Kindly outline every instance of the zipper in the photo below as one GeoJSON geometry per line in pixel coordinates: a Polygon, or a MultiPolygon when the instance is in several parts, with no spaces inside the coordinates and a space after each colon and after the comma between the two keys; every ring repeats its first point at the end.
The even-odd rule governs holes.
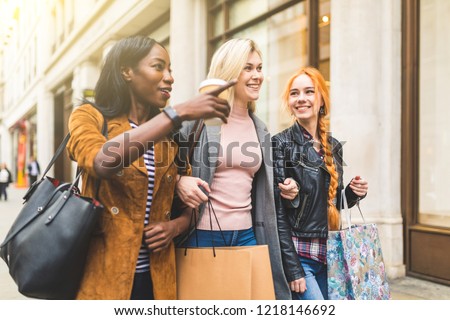
{"type": "Polygon", "coordinates": [[[298,215],[297,216],[296,222],[294,227],[297,228],[298,228],[299,224],[300,224],[300,220],[304,212],[305,207],[307,202],[307,200],[309,196],[308,194],[305,194],[301,209],[298,215]]]}
{"type": "Polygon", "coordinates": [[[319,168],[314,167],[310,167],[308,166],[300,159],[299,161],[298,159],[298,164],[305,168],[305,169],[310,170],[317,172],[319,171],[319,168]]]}

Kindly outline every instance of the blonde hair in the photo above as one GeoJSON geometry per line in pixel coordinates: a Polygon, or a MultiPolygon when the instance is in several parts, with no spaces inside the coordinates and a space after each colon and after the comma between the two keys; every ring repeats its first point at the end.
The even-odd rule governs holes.
{"type": "MultiPolygon", "coordinates": [[[[213,55],[209,72],[207,78],[217,78],[229,81],[233,79],[238,79],[248,60],[249,53],[257,52],[261,58],[262,56],[261,52],[254,41],[250,39],[244,39],[238,38],[229,40],[220,46],[213,55]]],[[[235,88],[231,86],[228,101],[231,106],[233,105],[235,88]]],[[[247,107],[251,113],[255,112],[256,105],[254,101],[249,101],[247,107]]]]}
{"type": "Polygon", "coordinates": [[[325,152],[325,163],[331,178],[330,181],[327,200],[328,204],[328,230],[338,230],[340,226],[340,220],[339,213],[334,202],[337,193],[338,183],[338,174],[333,159],[331,139],[328,139],[330,130],[330,120],[329,122],[330,106],[329,91],[325,80],[318,69],[311,67],[303,67],[292,76],[289,79],[282,95],[282,105],[289,110],[289,96],[291,87],[295,79],[299,76],[303,74],[307,75],[313,83],[315,89],[316,103],[320,103],[319,99],[321,96],[323,102],[323,106],[321,106],[322,112],[319,112],[318,119],[318,131],[320,142],[325,152]]]}

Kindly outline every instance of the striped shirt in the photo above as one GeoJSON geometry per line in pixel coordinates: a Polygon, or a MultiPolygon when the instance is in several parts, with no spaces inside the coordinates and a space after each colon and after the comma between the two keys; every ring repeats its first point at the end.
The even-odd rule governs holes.
{"type": "MultiPolygon", "coordinates": [[[[144,221],[144,227],[148,224],[153,195],[155,175],[154,147],[153,146],[146,151],[143,156],[145,165],[148,173],[148,189],[147,194],[146,209],[144,221]]],[[[137,262],[136,267],[136,273],[148,272],[150,264],[149,253],[147,248],[144,242],[144,237],[142,237],[142,243],[140,248],[137,262]]],[[[139,126],[130,120],[129,119],[130,124],[133,129],[139,126]]]]}

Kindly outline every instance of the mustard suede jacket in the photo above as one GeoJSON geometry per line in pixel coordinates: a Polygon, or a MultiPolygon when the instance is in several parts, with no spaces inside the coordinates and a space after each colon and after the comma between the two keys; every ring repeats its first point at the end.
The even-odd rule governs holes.
{"type": "MultiPolygon", "coordinates": [[[[148,180],[147,172],[142,156],[129,166],[120,171],[113,177],[101,180],[98,199],[103,204],[104,208],[98,227],[91,240],[84,275],[76,299],[129,299],[131,295],[135,268],[142,239],[147,198],[148,180]]],[[[84,170],[82,180],[82,194],[89,197],[95,197],[95,181],[94,160],[96,155],[106,141],[101,132],[103,124],[103,115],[91,105],[87,104],[76,108],[69,118],[69,129],[71,136],[67,146],[70,157],[84,170]]],[[[149,222],[170,220],[170,213],[176,179],[177,171],[174,161],[178,148],[175,142],[167,139],[155,144],[155,181],[149,222]]],[[[175,250],[173,242],[165,251],[150,254],[150,269],[155,299],[176,299],[176,279],[175,250]]],[[[131,129],[127,115],[107,119],[109,139],[131,129]]]]}

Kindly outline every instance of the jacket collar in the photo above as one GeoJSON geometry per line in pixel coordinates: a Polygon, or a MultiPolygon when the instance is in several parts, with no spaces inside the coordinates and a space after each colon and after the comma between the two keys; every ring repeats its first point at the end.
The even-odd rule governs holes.
{"type": "Polygon", "coordinates": [[[293,126],[291,126],[291,131],[292,137],[294,141],[301,145],[304,145],[307,141],[304,136],[301,128],[299,123],[296,120],[293,126]]]}

